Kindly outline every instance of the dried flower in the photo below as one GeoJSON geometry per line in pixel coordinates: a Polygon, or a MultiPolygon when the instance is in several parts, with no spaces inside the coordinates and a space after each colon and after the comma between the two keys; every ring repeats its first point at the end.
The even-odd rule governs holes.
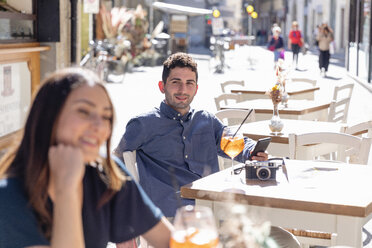
{"type": "Polygon", "coordinates": [[[282,87],[280,83],[278,82],[265,94],[269,95],[274,105],[277,104],[279,104],[281,102],[283,94],[282,93],[282,87]]]}

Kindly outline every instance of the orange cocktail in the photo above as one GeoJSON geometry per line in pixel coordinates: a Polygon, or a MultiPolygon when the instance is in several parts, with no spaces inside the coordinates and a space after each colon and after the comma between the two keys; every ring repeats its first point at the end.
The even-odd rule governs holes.
{"type": "Polygon", "coordinates": [[[173,232],[170,242],[170,248],[214,248],[218,247],[219,240],[218,239],[215,232],[208,230],[198,230],[194,229],[194,231],[189,234],[182,230],[173,232]]]}
{"type": "Polygon", "coordinates": [[[235,136],[236,137],[228,136],[224,136],[221,140],[221,148],[227,155],[233,159],[234,158],[240,153],[243,151],[244,147],[244,138],[235,136]]]}

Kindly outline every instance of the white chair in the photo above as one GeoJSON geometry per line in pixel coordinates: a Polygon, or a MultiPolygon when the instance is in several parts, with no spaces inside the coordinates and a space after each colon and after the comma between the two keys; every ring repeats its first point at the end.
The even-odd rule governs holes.
{"type": "MultiPolygon", "coordinates": [[[[241,109],[227,109],[223,110],[220,110],[215,113],[216,117],[227,126],[238,125],[242,122],[249,112],[251,110],[241,109]]],[[[255,112],[254,109],[246,121],[247,122],[251,122],[255,121],[255,112]]]]}
{"type": "Polygon", "coordinates": [[[133,151],[127,151],[123,152],[123,155],[124,163],[129,172],[130,172],[135,180],[135,181],[139,182],[139,177],[137,165],[136,160],[136,152],[135,150],[133,151]]]}
{"type": "Polygon", "coordinates": [[[366,134],[364,135],[367,137],[372,138],[372,120],[368,121],[367,121],[360,123],[354,125],[349,127],[346,127],[345,132],[345,133],[357,136],[366,134]]]}
{"type": "Polygon", "coordinates": [[[220,95],[219,96],[214,98],[217,110],[221,110],[221,104],[223,101],[225,106],[226,106],[230,103],[236,103],[242,101],[241,98],[241,94],[228,93],[224,93],[220,95]]]}
{"type": "Polygon", "coordinates": [[[347,120],[351,97],[354,85],[355,84],[344,84],[346,85],[339,86],[335,86],[334,91],[333,99],[330,106],[329,110],[328,121],[331,122],[344,122],[344,124],[347,120]]]}
{"type": "Polygon", "coordinates": [[[220,84],[221,85],[221,89],[223,93],[227,93],[225,88],[228,86],[233,85],[237,85],[244,86],[244,82],[243,80],[241,81],[226,81],[220,84]]]}
{"type": "Polygon", "coordinates": [[[368,163],[368,158],[371,146],[372,138],[357,137],[349,134],[330,132],[320,132],[316,133],[294,134],[289,134],[289,153],[291,159],[298,159],[311,160],[320,156],[327,155],[334,152],[336,156],[333,160],[351,163],[366,164],[368,163]]]}
{"type": "Polygon", "coordinates": [[[298,82],[303,82],[312,84],[314,87],[317,83],[317,80],[310,79],[306,78],[291,78],[291,80],[293,83],[298,82]]]}

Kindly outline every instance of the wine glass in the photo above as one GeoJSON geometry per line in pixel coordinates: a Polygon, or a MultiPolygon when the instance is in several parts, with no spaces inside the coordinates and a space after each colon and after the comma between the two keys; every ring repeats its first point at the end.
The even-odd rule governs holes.
{"type": "Polygon", "coordinates": [[[170,242],[170,248],[217,248],[219,242],[217,229],[215,224],[213,215],[211,209],[207,207],[201,206],[196,206],[188,205],[178,209],[175,216],[174,223],[174,228],[170,242]]]}
{"type": "Polygon", "coordinates": [[[237,132],[235,128],[227,127],[225,128],[224,128],[221,140],[221,149],[231,158],[232,164],[232,170],[231,174],[234,175],[234,158],[243,151],[244,147],[244,139],[241,133],[237,132]]]}

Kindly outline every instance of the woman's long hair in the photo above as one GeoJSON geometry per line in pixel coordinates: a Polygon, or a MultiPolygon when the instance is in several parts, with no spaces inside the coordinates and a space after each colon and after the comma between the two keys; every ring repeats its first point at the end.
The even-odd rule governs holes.
{"type": "MultiPolygon", "coordinates": [[[[0,177],[10,177],[14,176],[20,179],[23,185],[30,204],[35,211],[41,228],[47,238],[50,238],[52,226],[52,214],[48,202],[48,191],[49,177],[50,173],[48,159],[48,153],[50,146],[55,145],[55,131],[56,123],[61,112],[68,97],[73,90],[83,85],[98,85],[102,87],[106,93],[112,107],[112,103],[105,88],[94,73],[80,68],[68,68],[57,72],[48,77],[42,84],[34,100],[27,119],[23,132],[23,137],[18,148],[8,152],[2,159],[0,163],[0,177]]],[[[102,205],[110,199],[121,187],[124,181],[124,177],[115,163],[111,160],[110,153],[110,145],[113,123],[113,117],[110,122],[111,128],[111,132],[110,136],[106,142],[107,157],[103,163],[103,167],[107,178],[106,182],[108,189],[101,199],[99,205],[102,205]]]]}

